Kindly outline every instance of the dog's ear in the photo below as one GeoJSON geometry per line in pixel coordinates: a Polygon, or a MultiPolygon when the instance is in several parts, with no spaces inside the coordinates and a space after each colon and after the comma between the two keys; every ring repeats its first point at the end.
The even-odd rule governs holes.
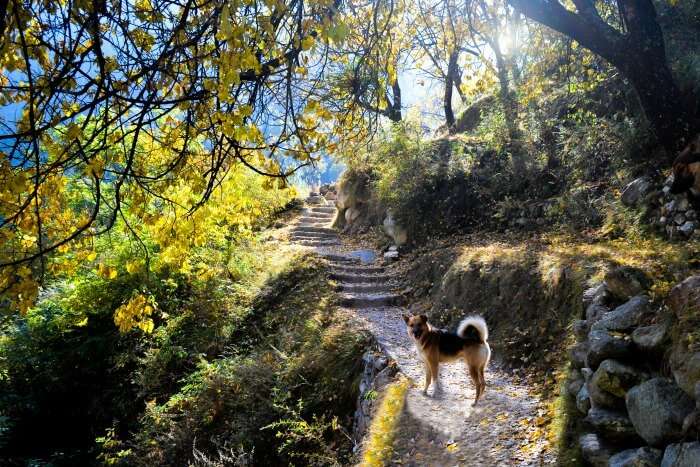
{"type": "Polygon", "coordinates": [[[403,316],[402,314],[403,319],[407,325],[409,322],[410,318],[409,316],[404,314],[403,316]]]}
{"type": "Polygon", "coordinates": [[[424,314],[420,314],[419,316],[421,320],[425,323],[427,323],[428,319],[426,315],[424,314]]]}

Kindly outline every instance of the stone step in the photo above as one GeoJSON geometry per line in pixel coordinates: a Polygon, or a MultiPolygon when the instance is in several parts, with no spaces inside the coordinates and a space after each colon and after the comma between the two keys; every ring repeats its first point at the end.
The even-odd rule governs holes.
{"type": "Polygon", "coordinates": [[[382,307],[387,306],[393,306],[402,304],[404,300],[400,294],[387,293],[357,294],[343,293],[340,296],[340,301],[342,306],[350,308],[382,307]]]}
{"type": "Polygon", "coordinates": [[[337,210],[334,206],[316,206],[305,209],[304,211],[308,212],[321,213],[330,213],[334,214],[338,211],[337,210]]]}
{"type": "Polygon", "coordinates": [[[322,253],[321,256],[330,262],[332,267],[334,263],[341,264],[358,264],[360,263],[359,259],[347,256],[332,252],[322,253]]]}
{"type": "Polygon", "coordinates": [[[333,245],[337,245],[341,242],[337,239],[309,239],[305,240],[300,240],[296,242],[305,246],[316,247],[329,246],[333,245]]]}
{"type": "Polygon", "coordinates": [[[326,199],[323,197],[319,195],[314,195],[316,196],[309,196],[305,201],[306,204],[321,205],[326,205],[327,203],[326,199]]]}
{"type": "Polygon", "coordinates": [[[337,286],[338,290],[343,292],[356,294],[387,293],[392,293],[392,288],[384,283],[342,283],[337,286]]]}
{"type": "Polygon", "coordinates": [[[309,226],[297,226],[292,228],[292,233],[327,233],[337,235],[337,231],[335,229],[327,227],[309,226]]]}
{"type": "Polygon", "coordinates": [[[338,282],[353,283],[385,283],[394,279],[395,275],[385,274],[362,274],[352,273],[332,272],[330,276],[338,282]]]}
{"type": "Polygon", "coordinates": [[[333,219],[326,218],[308,217],[303,217],[299,218],[299,223],[309,223],[322,224],[326,225],[331,223],[333,219]]]}
{"type": "Polygon", "coordinates": [[[332,219],[335,217],[334,214],[330,213],[322,212],[317,212],[303,211],[302,213],[302,217],[316,218],[327,219],[332,219]]]}
{"type": "Polygon", "coordinates": [[[373,266],[357,265],[351,266],[341,265],[339,266],[333,266],[332,268],[334,272],[345,273],[368,274],[375,274],[384,272],[384,268],[380,266],[373,266]]]}
{"type": "Polygon", "coordinates": [[[290,235],[290,239],[294,241],[315,240],[338,240],[338,236],[336,234],[314,233],[309,233],[305,234],[294,234],[290,235]]]}

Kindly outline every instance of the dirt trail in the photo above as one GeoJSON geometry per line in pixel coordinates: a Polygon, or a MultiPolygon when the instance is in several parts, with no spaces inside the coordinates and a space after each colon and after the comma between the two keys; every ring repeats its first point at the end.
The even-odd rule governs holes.
{"type": "Polygon", "coordinates": [[[423,393],[424,370],[413,343],[408,336],[401,316],[407,310],[400,306],[402,298],[395,290],[397,279],[381,265],[371,261],[371,252],[351,252],[344,248],[337,234],[330,226],[336,211],[323,197],[313,194],[307,200],[307,206],[293,231],[291,238],[300,244],[312,247],[329,261],[334,279],[338,284],[344,306],[350,309],[363,321],[389,356],[395,360],[401,371],[413,381],[399,425],[392,465],[430,466],[534,466],[554,464],[556,460],[552,452],[548,450],[537,424],[540,401],[523,385],[517,383],[493,360],[486,371],[487,388],[484,397],[475,408],[471,406],[474,395],[474,387],[462,362],[440,365],[441,393],[436,395],[432,386],[426,397],[423,393]]]}

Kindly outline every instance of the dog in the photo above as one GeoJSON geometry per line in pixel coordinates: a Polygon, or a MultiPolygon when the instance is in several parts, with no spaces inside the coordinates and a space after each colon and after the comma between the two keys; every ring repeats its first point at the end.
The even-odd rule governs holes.
{"type": "Polygon", "coordinates": [[[422,393],[426,394],[431,382],[434,382],[436,392],[440,391],[438,375],[439,364],[456,360],[462,358],[467,365],[476,389],[475,399],[472,405],[476,405],[486,387],[484,371],[490,360],[491,352],[488,342],[488,328],[483,318],[479,316],[470,316],[463,319],[459,325],[456,333],[435,329],[428,323],[427,316],[422,314],[411,316],[403,315],[409,336],[413,339],[425,366],[425,386],[422,393]]]}
{"type": "Polygon", "coordinates": [[[700,137],[698,137],[681,151],[674,161],[673,166],[673,181],[670,190],[673,194],[678,194],[683,192],[690,191],[694,198],[700,197],[700,137]]]}

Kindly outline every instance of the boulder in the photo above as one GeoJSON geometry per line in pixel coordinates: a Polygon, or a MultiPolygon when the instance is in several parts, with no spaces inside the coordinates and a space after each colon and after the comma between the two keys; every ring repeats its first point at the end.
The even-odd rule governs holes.
{"type": "Polygon", "coordinates": [[[570,373],[566,386],[567,391],[572,397],[576,397],[581,388],[584,384],[584,378],[582,374],[579,369],[573,369],[570,373]]]}
{"type": "Polygon", "coordinates": [[[349,207],[345,212],[345,219],[348,224],[350,224],[356,219],[360,216],[361,212],[358,208],[354,207],[349,207]]]}
{"type": "Polygon", "coordinates": [[[628,207],[635,206],[643,200],[647,193],[648,193],[653,189],[653,185],[651,179],[645,176],[636,179],[626,185],[623,189],[621,195],[621,202],[628,207]]]}
{"type": "Polygon", "coordinates": [[[672,444],[666,447],[661,463],[661,467],[696,467],[700,466],[700,442],[696,442],[672,444]]]}
{"type": "Polygon", "coordinates": [[[392,238],[394,244],[399,246],[403,245],[407,243],[407,231],[402,227],[397,224],[393,217],[389,212],[383,222],[382,229],[386,235],[392,238]]]}
{"type": "Polygon", "coordinates": [[[670,307],[679,318],[690,309],[700,309],[700,275],[695,275],[687,278],[672,289],[669,295],[668,303],[670,307]]]}
{"type": "Polygon", "coordinates": [[[663,451],[649,447],[643,447],[635,449],[631,449],[620,452],[611,457],[609,461],[609,467],[660,467],[663,451]]]}
{"type": "Polygon", "coordinates": [[[588,306],[592,303],[604,304],[609,297],[609,291],[607,286],[603,281],[597,285],[586,289],[583,293],[583,298],[584,306],[588,306]]]}
{"type": "Polygon", "coordinates": [[[596,433],[583,434],[579,439],[579,446],[580,446],[583,458],[593,467],[607,467],[612,453],[611,447],[606,443],[596,433]]]}
{"type": "Polygon", "coordinates": [[[682,426],[684,419],[694,408],[694,403],[688,395],[670,380],[663,378],[654,378],[632,388],[626,394],[626,406],[631,420],[637,432],[647,443],[653,446],[659,446],[680,440],[683,436],[682,426]]]}
{"type": "Polygon", "coordinates": [[[639,437],[629,418],[624,412],[594,406],[589,411],[587,415],[584,419],[584,422],[593,427],[605,439],[615,443],[624,443],[638,441],[639,437]]]}
{"type": "Polygon", "coordinates": [[[590,326],[602,319],[604,315],[610,312],[609,308],[603,305],[594,302],[587,306],[586,311],[586,320],[590,326]]]}
{"type": "Polygon", "coordinates": [[[642,294],[650,285],[649,279],[643,271],[637,268],[625,266],[618,266],[610,269],[605,273],[604,280],[611,295],[620,300],[627,300],[634,296],[642,294]]]}
{"type": "Polygon", "coordinates": [[[583,342],[587,339],[589,331],[590,331],[590,327],[587,320],[576,320],[573,324],[573,330],[574,334],[579,342],[583,342]]]}
{"type": "Polygon", "coordinates": [[[678,229],[684,236],[689,237],[694,233],[696,227],[696,223],[692,221],[688,220],[688,221],[684,222],[678,229]]]}
{"type": "Polygon", "coordinates": [[[638,326],[643,317],[651,311],[650,303],[646,296],[636,296],[605,315],[602,319],[591,326],[591,330],[604,330],[616,332],[624,332],[629,331],[638,326]]]}
{"type": "Polygon", "coordinates": [[[597,369],[601,362],[608,359],[625,360],[629,358],[632,349],[632,345],[630,341],[622,337],[612,335],[606,331],[592,330],[589,334],[588,351],[586,355],[586,366],[592,369],[597,369]]]}
{"type": "Polygon", "coordinates": [[[700,380],[700,352],[689,350],[684,338],[679,340],[673,347],[669,360],[672,373],[675,381],[687,394],[694,395],[695,386],[700,380]]]}
{"type": "Polygon", "coordinates": [[[591,403],[587,385],[588,384],[584,384],[576,396],[576,406],[579,411],[583,414],[587,414],[591,407],[591,403]]]}
{"type": "Polygon", "coordinates": [[[667,322],[662,322],[664,323],[655,324],[648,326],[640,327],[634,330],[632,334],[632,341],[639,349],[649,354],[660,354],[662,351],[669,336],[669,326],[667,322]]]}
{"type": "Polygon", "coordinates": [[[593,403],[604,407],[619,408],[624,408],[625,404],[625,396],[628,390],[642,381],[647,378],[644,374],[632,367],[621,363],[615,360],[608,359],[602,362],[598,368],[594,373],[588,386],[591,399],[593,403]]]}
{"type": "Polygon", "coordinates": [[[573,368],[577,369],[582,368],[586,365],[586,359],[588,352],[588,342],[581,342],[576,344],[568,350],[568,354],[573,368]]]}

